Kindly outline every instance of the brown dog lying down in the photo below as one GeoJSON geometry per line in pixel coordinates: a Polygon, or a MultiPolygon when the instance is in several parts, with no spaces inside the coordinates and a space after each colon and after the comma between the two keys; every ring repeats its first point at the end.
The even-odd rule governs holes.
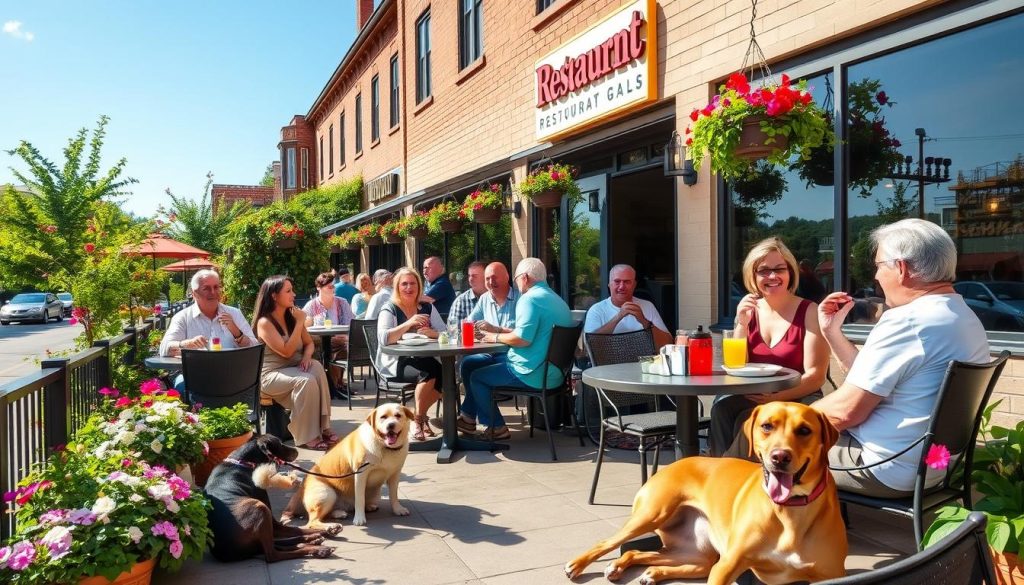
{"type": "Polygon", "coordinates": [[[231,456],[213,469],[204,490],[213,505],[208,515],[213,536],[212,555],[220,561],[239,561],[262,553],[268,562],[305,557],[326,558],[332,554],[333,547],[322,546],[325,536],[335,536],[341,529],[315,530],[287,526],[274,519],[266,489],[270,487],[285,488],[295,487],[298,482],[294,476],[276,474],[275,458],[287,461],[294,461],[299,453],[296,449],[282,444],[279,439],[271,435],[256,436],[234,451],[231,456]]]}
{"type": "Polygon", "coordinates": [[[354,510],[353,525],[366,525],[366,511],[378,510],[382,484],[387,483],[392,514],[405,517],[410,512],[398,501],[398,486],[402,468],[409,452],[409,428],[414,412],[408,408],[394,403],[385,403],[371,410],[364,422],[325,454],[311,471],[331,476],[343,476],[334,478],[325,478],[310,474],[298,491],[294,494],[281,518],[283,523],[306,512],[308,518],[307,529],[341,528],[340,524],[324,522],[329,518],[345,518],[347,510],[354,510]]]}
{"type": "Polygon", "coordinates": [[[732,584],[747,568],[768,585],[798,581],[817,581],[844,575],[847,540],[834,483],[828,470],[827,450],[838,440],[838,431],[817,411],[800,403],[772,402],[757,407],[743,429],[760,464],[732,458],[685,457],[654,475],[636,494],[630,519],[613,537],[602,541],[566,565],[565,572],[571,578],[578,577],[589,564],[633,538],[654,530],[662,540],[663,549],[651,552],[631,550],[609,564],[604,573],[609,580],[618,579],[626,568],[635,564],[649,565],[639,583],[649,585],[665,579],[707,578],[708,585],[732,584]]]}

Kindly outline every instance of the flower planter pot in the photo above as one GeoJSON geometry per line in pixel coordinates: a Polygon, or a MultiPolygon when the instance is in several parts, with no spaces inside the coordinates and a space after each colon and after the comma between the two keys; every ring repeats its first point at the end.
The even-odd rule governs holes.
{"type": "Polygon", "coordinates": [[[208,441],[208,451],[205,460],[194,466],[194,472],[196,483],[200,486],[204,486],[210,474],[217,465],[219,464],[236,449],[248,441],[252,437],[253,433],[251,431],[245,434],[234,437],[222,439],[216,439],[208,441]]]}
{"type": "Polygon", "coordinates": [[[564,193],[554,189],[541,192],[533,196],[531,199],[532,204],[536,207],[541,208],[556,208],[560,206],[564,193]]]}
{"type": "Polygon", "coordinates": [[[131,569],[120,574],[114,580],[110,580],[102,576],[86,577],[79,580],[79,585],[149,585],[155,565],[155,559],[150,559],[135,564],[131,569]]]}
{"type": "Polygon", "coordinates": [[[501,218],[501,209],[491,208],[484,208],[473,212],[474,222],[481,224],[495,224],[499,222],[501,218]]]}
{"type": "Polygon", "coordinates": [[[744,122],[739,145],[734,152],[737,157],[750,160],[756,160],[768,157],[776,150],[784,150],[788,145],[788,138],[782,134],[774,136],[774,141],[770,144],[765,143],[768,137],[761,128],[761,122],[768,118],[765,116],[758,115],[747,118],[744,122]]]}
{"type": "Polygon", "coordinates": [[[389,236],[384,239],[384,243],[391,244],[402,243],[405,239],[400,236],[389,236]]]}
{"type": "Polygon", "coordinates": [[[380,245],[383,243],[383,239],[380,237],[371,237],[365,239],[364,243],[369,246],[372,245],[380,245]]]}
{"type": "Polygon", "coordinates": [[[359,242],[352,242],[348,244],[347,245],[346,249],[351,250],[359,250],[362,246],[363,245],[359,242]]]}
{"type": "Polygon", "coordinates": [[[998,585],[1024,585],[1024,568],[1018,555],[1011,553],[1000,553],[990,549],[995,567],[996,578],[998,585]]]}
{"type": "Polygon", "coordinates": [[[409,230],[409,236],[419,239],[424,238],[428,235],[429,232],[427,227],[423,227],[421,228],[414,228],[409,230]]]}
{"type": "Polygon", "coordinates": [[[298,245],[298,241],[294,239],[290,238],[283,238],[275,241],[274,244],[275,246],[282,249],[293,249],[298,245]]]}
{"type": "Polygon", "coordinates": [[[463,222],[460,220],[447,220],[440,222],[442,231],[446,233],[457,233],[462,230],[463,222]]]}
{"type": "Polygon", "coordinates": [[[339,246],[334,245],[336,246],[331,246],[330,251],[332,253],[341,253],[343,249],[339,246]]]}

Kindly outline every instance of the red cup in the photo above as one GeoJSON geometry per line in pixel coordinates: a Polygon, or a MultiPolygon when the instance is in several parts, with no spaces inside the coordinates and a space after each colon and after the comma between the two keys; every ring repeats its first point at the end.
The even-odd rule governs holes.
{"type": "Polygon", "coordinates": [[[474,324],[472,321],[466,320],[462,322],[461,328],[462,345],[465,347],[470,347],[474,346],[474,336],[475,338],[474,324]]]}

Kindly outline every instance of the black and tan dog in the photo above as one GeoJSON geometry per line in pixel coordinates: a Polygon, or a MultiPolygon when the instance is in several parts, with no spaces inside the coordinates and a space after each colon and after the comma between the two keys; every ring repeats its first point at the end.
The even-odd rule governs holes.
{"type": "Polygon", "coordinates": [[[239,561],[262,553],[268,562],[305,557],[325,558],[333,554],[333,547],[321,546],[326,536],[335,536],[341,529],[315,530],[286,526],[273,518],[267,487],[290,488],[298,485],[298,480],[291,476],[276,473],[275,460],[294,461],[299,453],[295,448],[283,445],[279,439],[271,435],[255,437],[237,449],[211,473],[204,491],[213,504],[208,516],[213,536],[212,554],[220,561],[239,561]]]}
{"type": "Polygon", "coordinates": [[[663,549],[650,552],[631,550],[609,564],[604,573],[609,580],[617,580],[630,565],[650,565],[638,582],[649,585],[665,579],[707,579],[708,585],[726,585],[750,568],[761,581],[770,584],[820,580],[842,576],[847,549],[846,531],[841,516],[835,484],[828,470],[827,450],[837,441],[838,433],[822,413],[800,403],[772,402],[757,407],[743,428],[760,463],[728,458],[687,457],[656,473],[637,493],[629,520],[617,534],[599,543],[567,564],[564,571],[571,578],[578,577],[589,564],[631,539],[654,530],[662,540],[663,549]]]}

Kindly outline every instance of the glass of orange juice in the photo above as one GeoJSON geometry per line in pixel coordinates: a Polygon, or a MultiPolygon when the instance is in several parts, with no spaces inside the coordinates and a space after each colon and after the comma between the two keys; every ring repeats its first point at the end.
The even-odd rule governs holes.
{"type": "Polygon", "coordinates": [[[722,342],[723,350],[723,366],[730,368],[740,368],[745,366],[747,362],[747,341],[745,337],[734,337],[734,330],[724,330],[722,342]]]}

